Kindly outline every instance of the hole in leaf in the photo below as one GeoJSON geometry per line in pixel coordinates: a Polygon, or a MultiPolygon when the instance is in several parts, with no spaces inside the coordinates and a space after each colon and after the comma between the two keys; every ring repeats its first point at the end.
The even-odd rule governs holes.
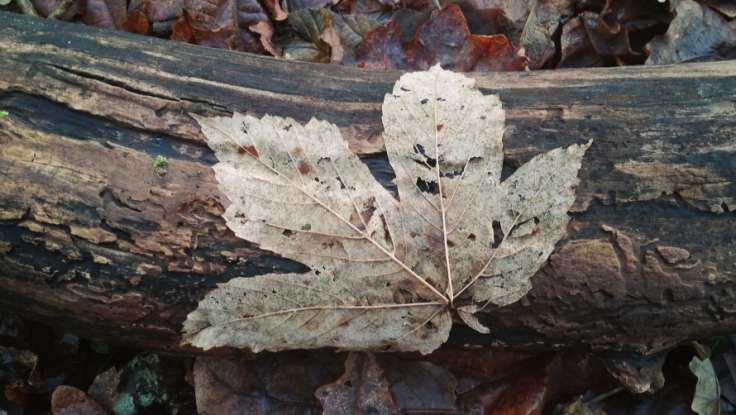
{"type": "Polygon", "coordinates": [[[472,233],[470,234],[469,234],[467,238],[468,240],[475,241],[476,239],[476,235],[472,233]]]}
{"type": "Polygon", "coordinates": [[[425,192],[423,193],[437,194],[439,193],[439,189],[438,185],[436,181],[431,181],[427,182],[420,178],[417,178],[416,184],[420,191],[425,192]]]}
{"type": "Polygon", "coordinates": [[[496,220],[492,221],[493,237],[492,248],[497,248],[500,244],[504,237],[504,235],[500,222],[496,220]]]}
{"type": "Polygon", "coordinates": [[[291,230],[286,229],[282,232],[282,236],[283,235],[288,237],[291,236],[295,234],[295,232],[291,230]]]}
{"type": "Polygon", "coordinates": [[[342,189],[346,189],[346,187],[344,183],[340,177],[339,176],[334,178],[340,183],[340,188],[342,189]]]}
{"type": "Polygon", "coordinates": [[[413,148],[414,152],[418,157],[414,160],[421,164],[425,164],[433,168],[436,166],[437,160],[433,158],[426,154],[425,148],[420,144],[416,144],[413,148]]]}

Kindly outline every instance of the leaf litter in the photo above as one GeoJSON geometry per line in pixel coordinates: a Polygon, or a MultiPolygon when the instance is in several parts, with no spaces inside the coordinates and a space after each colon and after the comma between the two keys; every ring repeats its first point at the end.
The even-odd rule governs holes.
{"type": "Polygon", "coordinates": [[[590,143],[560,148],[536,156],[502,182],[504,112],[498,96],[481,94],[471,78],[435,66],[428,71],[403,74],[383,103],[384,139],[390,164],[397,175],[398,201],[374,179],[367,167],[348,148],[335,125],[314,119],[303,125],[291,119],[268,115],[260,118],[235,113],[232,117],[196,117],[219,162],[213,167],[221,190],[232,202],[223,215],[229,228],[239,237],[259,244],[261,248],[300,262],[312,269],[304,274],[268,274],[250,278],[234,278],[208,293],[184,323],[184,341],[204,349],[226,346],[249,349],[255,352],[332,347],[348,350],[414,351],[428,354],[446,341],[455,318],[482,332],[488,332],[475,314],[489,305],[503,306],[517,301],[531,288],[530,279],[543,264],[566,230],[582,158],[590,143]]]}

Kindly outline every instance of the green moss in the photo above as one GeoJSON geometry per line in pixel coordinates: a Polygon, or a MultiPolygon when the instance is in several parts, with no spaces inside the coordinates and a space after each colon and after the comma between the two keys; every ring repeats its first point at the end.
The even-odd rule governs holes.
{"type": "Polygon", "coordinates": [[[153,161],[153,168],[155,173],[161,176],[163,176],[167,173],[168,165],[168,159],[165,157],[161,155],[157,155],[153,161]]]}
{"type": "Polygon", "coordinates": [[[9,115],[8,111],[2,110],[0,110],[0,118],[3,118],[8,116],[9,115]]]}
{"type": "Polygon", "coordinates": [[[113,411],[115,415],[136,415],[137,411],[133,396],[129,394],[124,392],[119,394],[117,398],[113,407],[113,411]]]}

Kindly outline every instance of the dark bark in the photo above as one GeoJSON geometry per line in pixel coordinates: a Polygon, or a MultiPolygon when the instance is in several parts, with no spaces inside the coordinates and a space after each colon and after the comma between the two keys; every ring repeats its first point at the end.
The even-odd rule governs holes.
{"type": "MultiPolygon", "coordinates": [[[[0,108],[11,113],[0,122],[0,309],[47,321],[87,335],[155,348],[178,349],[181,322],[208,290],[229,278],[304,267],[260,250],[230,233],[220,216],[228,201],[217,189],[210,166],[215,161],[190,114],[226,114],[233,110],[289,116],[304,121],[314,116],[336,123],[385,184],[391,175],[381,150],[380,102],[400,73],[367,72],[348,67],[306,64],[218,50],[0,13],[0,108]],[[157,175],[151,163],[158,154],[170,159],[166,175],[157,175]]],[[[581,180],[567,238],[559,243],[547,266],[533,278],[534,290],[515,305],[485,311],[482,321],[494,329],[489,336],[456,329],[451,341],[520,348],[585,347],[604,350],[656,352],[688,339],[736,331],[736,242],[736,62],[720,62],[661,67],[641,67],[476,75],[483,91],[499,93],[507,111],[506,174],[544,150],[594,139],[580,172],[581,180]]]]}

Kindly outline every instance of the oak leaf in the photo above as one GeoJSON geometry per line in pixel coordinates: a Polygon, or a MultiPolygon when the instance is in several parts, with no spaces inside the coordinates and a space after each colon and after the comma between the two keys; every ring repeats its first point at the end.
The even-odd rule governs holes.
{"type": "Polygon", "coordinates": [[[219,162],[213,167],[221,190],[232,202],[223,215],[229,228],[239,237],[259,244],[261,248],[306,264],[312,271],[304,274],[270,274],[249,278],[234,278],[208,293],[184,323],[184,341],[205,349],[222,346],[274,351],[293,349],[332,347],[353,350],[386,350],[431,352],[447,340],[454,316],[481,332],[487,331],[474,314],[489,304],[503,306],[519,300],[531,287],[530,278],[542,266],[565,233],[583,155],[591,143],[560,148],[536,156],[502,182],[504,113],[497,95],[482,95],[471,78],[435,67],[429,71],[403,74],[383,103],[384,140],[390,164],[396,175],[398,200],[375,180],[368,168],[349,150],[336,125],[314,119],[303,125],[291,119],[267,115],[261,118],[236,113],[231,117],[196,117],[219,162]]]}

